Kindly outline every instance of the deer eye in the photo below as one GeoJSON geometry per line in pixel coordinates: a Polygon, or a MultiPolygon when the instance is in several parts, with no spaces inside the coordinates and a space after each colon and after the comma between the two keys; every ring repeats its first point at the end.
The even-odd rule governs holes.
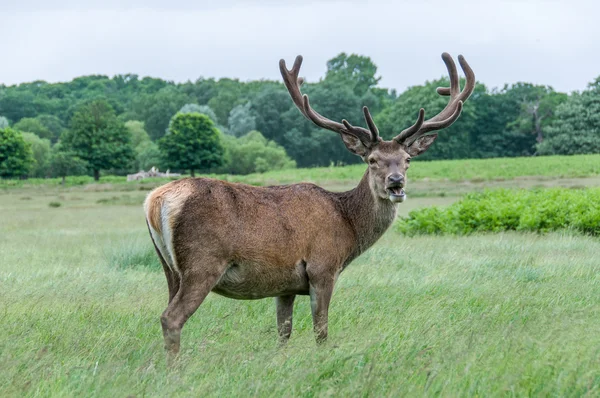
{"type": "Polygon", "coordinates": [[[375,165],[377,164],[377,160],[373,158],[370,158],[368,161],[369,165],[375,165]]]}
{"type": "Polygon", "coordinates": [[[410,164],[411,158],[407,158],[406,160],[406,164],[410,164]]]}

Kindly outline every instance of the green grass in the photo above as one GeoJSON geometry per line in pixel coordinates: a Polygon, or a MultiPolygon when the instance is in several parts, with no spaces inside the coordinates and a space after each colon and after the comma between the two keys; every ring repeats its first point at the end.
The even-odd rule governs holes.
{"type": "MultiPolygon", "coordinates": [[[[376,396],[600,396],[600,261],[600,240],[556,232],[545,236],[511,233],[464,237],[404,237],[392,231],[342,273],[331,304],[329,342],[320,348],[314,344],[308,298],[297,299],[292,338],[287,348],[277,348],[273,300],[235,301],[211,294],[183,330],[181,360],[175,369],[166,369],[159,318],[167,299],[167,287],[162,272],[150,255],[152,249],[140,207],[121,203],[97,203],[102,198],[122,197],[120,193],[80,189],[53,190],[48,188],[0,194],[0,396],[119,396],[376,396]],[[63,206],[50,209],[48,202],[59,199],[63,206]]],[[[131,197],[142,198],[145,192],[131,192],[131,197]]],[[[444,202],[447,197],[426,200],[444,202]]]]}
{"type": "MultiPolygon", "coordinates": [[[[408,173],[410,181],[479,181],[502,180],[536,176],[549,179],[587,177],[600,175],[600,154],[594,155],[478,159],[434,161],[428,162],[416,160],[408,173]]],[[[242,182],[254,185],[266,185],[285,184],[304,181],[328,185],[345,185],[359,181],[365,170],[365,164],[343,167],[330,167],[282,170],[244,176],[220,175],[207,175],[209,176],[235,182],[242,182]]],[[[166,178],[145,180],[126,183],[126,177],[112,176],[103,176],[99,184],[125,184],[131,188],[160,185],[172,179],[166,178]]],[[[42,185],[59,186],[62,179],[0,180],[0,188],[4,188],[42,185]]],[[[68,187],[95,183],[91,177],[83,176],[81,177],[68,177],[66,181],[68,187]]]]}

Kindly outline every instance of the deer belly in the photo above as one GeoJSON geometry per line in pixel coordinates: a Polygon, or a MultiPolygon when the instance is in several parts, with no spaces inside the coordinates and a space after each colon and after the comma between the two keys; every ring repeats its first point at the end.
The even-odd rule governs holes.
{"type": "Polygon", "coordinates": [[[308,294],[309,286],[304,261],[297,264],[289,266],[275,266],[255,264],[232,264],[227,271],[221,278],[212,291],[223,296],[236,299],[258,299],[268,297],[273,297],[292,294],[308,294]]]}

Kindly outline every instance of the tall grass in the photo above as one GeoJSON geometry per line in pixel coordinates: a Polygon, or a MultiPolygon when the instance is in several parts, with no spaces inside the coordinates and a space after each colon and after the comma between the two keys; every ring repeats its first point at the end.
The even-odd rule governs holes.
{"type": "Polygon", "coordinates": [[[69,194],[60,208],[48,208],[48,198],[31,191],[28,200],[21,200],[22,195],[0,195],[0,392],[0,396],[84,396],[88,397],[125,396],[366,396],[600,396],[600,261],[600,241],[596,238],[558,233],[545,235],[510,233],[479,236],[423,236],[408,238],[390,230],[377,245],[351,264],[339,278],[330,309],[330,341],[321,347],[314,342],[308,297],[297,297],[291,342],[285,348],[278,348],[273,300],[235,301],[211,294],[183,328],[181,360],[173,369],[166,368],[159,317],[167,303],[167,288],[163,272],[155,272],[143,213],[139,207],[96,204],[96,197],[113,193],[89,193],[95,200],[72,200],[69,194]]]}

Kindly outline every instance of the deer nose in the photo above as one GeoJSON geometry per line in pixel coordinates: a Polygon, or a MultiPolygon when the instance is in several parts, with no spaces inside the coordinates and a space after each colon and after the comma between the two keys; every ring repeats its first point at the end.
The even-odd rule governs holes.
{"type": "Polygon", "coordinates": [[[387,176],[388,184],[391,185],[399,185],[403,186],[404,184],[404,176],[400,174],[391,174],[387,176]]]}

